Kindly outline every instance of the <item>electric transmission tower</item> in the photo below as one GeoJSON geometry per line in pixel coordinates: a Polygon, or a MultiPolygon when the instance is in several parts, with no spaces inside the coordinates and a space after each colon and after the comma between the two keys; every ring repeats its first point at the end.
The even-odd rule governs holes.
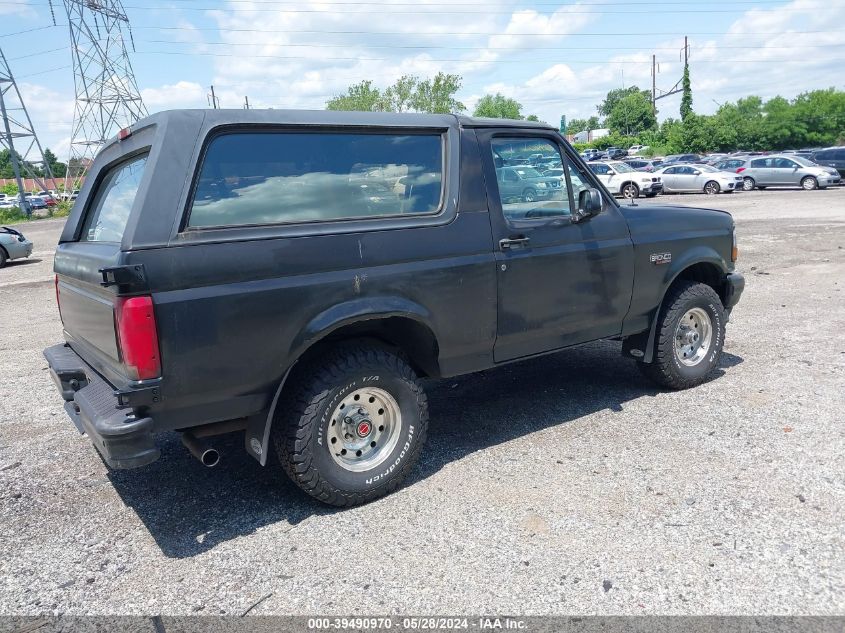
{"type": "Polygon", "coordinates": [[[29,213],[29,208],[25,201],[24,177],[34,179],[38,187],[43,190],[49,189],[41,178],[42,173],[54,189],[55,185],[50,166],[46,159],[19,90],[4,54],[0,48],[0,112],[2,116],[2,129],[0,129],[0,148],[8,150],[14,175],[17,183],[20,202],[19,208],[29,213]],[[40,166],[41,174],[37,171],[40,166]]]}
{"type": "Polygon", "coordinates": [[[64,0],[69,25],[76,98],[68,167],[68,177],[79,177],[102,145],[119,130],[146,116],[147,112],[140,95],[129,58],[124,30],[134,48],[129,22],[120,0],[64,0]],[[78,173],[71,174],[72,165],[78,173]]]}

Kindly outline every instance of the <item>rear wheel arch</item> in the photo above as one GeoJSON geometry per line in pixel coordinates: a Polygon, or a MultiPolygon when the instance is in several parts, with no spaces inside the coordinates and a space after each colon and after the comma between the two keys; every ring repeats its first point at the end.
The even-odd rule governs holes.
{"type": "Polygon", "coordinates": [[[285,373],[280,379],[270,406],[265,415],[256,416],[248,420],[245,442],[245,449],[262,464],[266,464],[270,435],[277,408],[300,378],[303,372],[307,372],[312,360],[319,358],[335,347],[356,342],[379,346],[400,354],[420,377],[437,377],[441,375],[439,361],[439,344],[433,329],[420,319],[403,314],[372,314],[360,316],[356,319],[343,320],[328,327],[315,337],[300,345],[290,356],[291,360],[285,373]]]}

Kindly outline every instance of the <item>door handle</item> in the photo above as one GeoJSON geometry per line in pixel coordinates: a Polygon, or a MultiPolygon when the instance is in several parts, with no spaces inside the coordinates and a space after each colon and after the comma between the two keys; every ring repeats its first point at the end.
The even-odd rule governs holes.
{"type": "Polygon", "coordinates": [[[523,247],[527,246],[530,242],[530,238],[522,236],[518,237],[510,238],[500,240],[499,245],[502,250],[507,250],[518,247],[523,247]]]}

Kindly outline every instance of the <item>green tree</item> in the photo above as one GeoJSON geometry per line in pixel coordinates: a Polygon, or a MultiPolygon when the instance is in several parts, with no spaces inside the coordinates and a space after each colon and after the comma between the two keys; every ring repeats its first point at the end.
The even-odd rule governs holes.
{"type": "Polygon", "coordinates": [[[680,108],[681,119],[685,121],[692,112],[693,101],[689,68],[689,63],[685,64],[682,82],[682,98],[680,108]]]}
{"type": "Polygon", "coordinates": [[[608,92],[605,99],[597,108],[599,114],[604,117],[610,116],[613,111],[621,100],[625,97],[638,94],[643,96],[645,100],[651,101],[651,94],[649,91],[641,90],[636,86],[632,86],[627,88],[614,89],[608,92]]]}
{"type": "Polygon", "coordinates": [[[567,133],[573,135],[583,131],[587,131],[602,128],[599,118],[595,116],[592,116],[584,119],[572,119],[568,124],[567,129],[567,133]]]}
{"type": "Polygon", "coordinates": [[[381,109],[392,112],[405,112],[411,109],[413,105],[416,92],[419,85],[419,80],[416,76],[404,75],[398,79],[395,83],[384,91],[382,99],[381,109]]]}
{"type": "Polygon", "coordinates": [[[613,132],[627,136],[635,136],[652,129],[656,128],[657,124],[650,98],[644,91],[629,92],[614,102],[611,109],[606,116],[605,125],[613,132]]]}
{"type": "Polygon", "coordinates": [[[338,95],[328,101],[326,105],[326,110],[345,111],[378,111],[383,109],[383,100],[380,91],[372,86],[372,81],[368,80],[364,80],[357,84],[350,86],[345,94],[338,95]]]}
{"type": "Polygon", "coordinates": [[[45,148],[43,156],[45,161],[50,167],[50,169],[54,177],[58,178],[66,176],[67,165],[59,161],[53,152],[49,148],[45,148]]]}
{"type": "Polygon", "coordinates": [[[462,79],[459,75],[447,74],[439,71],[433,79],[420,80],[416,87],[411,108],[418,112],[433,113],[462,113],[466,109],[464,105],[454,97],[460,89],[462,84],[462,79]]]}
{"type": "Polygon", "coordinates": [[[521,112],[522,106],[518,101],[506,97],[499,93],[493,95],[486,95],[479,101],[474,110],[473,115],[479,117],[484,117],[521,120],[523,116],[521,112]]]}

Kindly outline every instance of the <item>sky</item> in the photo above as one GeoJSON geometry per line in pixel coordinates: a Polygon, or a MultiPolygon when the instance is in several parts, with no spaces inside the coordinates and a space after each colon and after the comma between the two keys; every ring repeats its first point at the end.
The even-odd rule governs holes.
{"type": "MultiPolygon", "coordinates": [[[[319,109],[353,83],[367,78],[384,88],[404,74],[431,76],[440,71],[462,75],[463,81],[458,97],[470,112],[483,94],[499,92],[522,103],[524,112],[557,125],[563,114],[569,119],[590,116],[609,89],[634,85],[651,90],[652,54],[658,60],[657,88],[668,92],[681,77],[684,35],[689,35],[694,110],[702,114],[713,113],[719,104],[749,95],[793,97],[804,91],[833,87],[845,90],[845,0],[630,0],[582,0],[575,2],[500,0],[326,0],[123,0],[136,48],[129,56],[147,111],[209,107],[208,90],[212,84],[223,108],[241,108],[247,96],[252,107],[319,109]]],[[[53,26],[49,0],[0,0],[0,45],[17,80],[40,140],[61,158],[68,155],[74,104],[74,84],[67,18],[62,0],[52,0],[57,26],[53,26]]],[[[659,119],[679,115],[680,94],[658,100],[659,119]]]]}

